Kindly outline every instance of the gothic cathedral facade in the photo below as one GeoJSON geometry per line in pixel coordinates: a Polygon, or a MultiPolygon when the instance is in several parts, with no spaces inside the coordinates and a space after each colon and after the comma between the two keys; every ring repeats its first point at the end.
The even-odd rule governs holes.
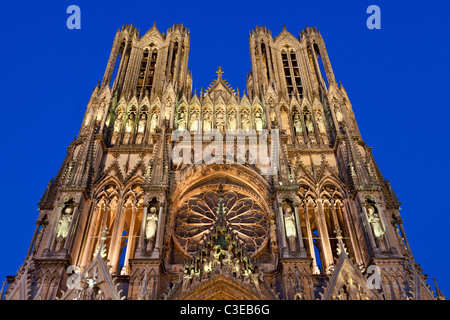
{"type": "Polygon", "coordinates": [[[246,78],[246,91],[235,90],[224,80],[221,67],[208,89],[193,92],[193,78],[188,66],[191,33],[182,25],[174,25],[162,34],[155,25],[142,36],[133,25],[125,25],[117,31],[103,79],[93,91],[78,135],[70,145],[64,162],[40,200],[36,228],[24,262],[16,276],[9,276],[5,299],[127,299],[131,300],[186,299],[271,299],[325,300],[338,299],[400,300],[424,300],[445,299],[439,289],[433,294],[411,252],[399,211],[400,203],[389,182],[385,179],[360,133],[350,101],[343,86],[336,81],[322,36],[315,27],[306,27],[297,38],[284,28],[276,38],[264,27],[256,27],[249,35],[251,69],[246,78]]]}

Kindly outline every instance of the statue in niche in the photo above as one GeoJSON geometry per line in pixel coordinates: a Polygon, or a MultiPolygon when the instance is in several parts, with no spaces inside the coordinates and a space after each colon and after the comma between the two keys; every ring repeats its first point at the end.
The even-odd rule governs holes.
{"type": "Polygon", "coordinates": [[[98,274],[98,270],[96,269],[95,268],[94,273],[95,274],[90,278],[85,279],[81,280],[85,283],[86,287],[82,290],[81,296],[81,300],[104,300],[104,295],[100,288],[100,284],[101,284],[105,281],[98,281],[97,277],[95,275],[98,274]]]}
{"type": "Polygon", "coordinates": [[[237,130],[237,123],[236,114],[234,110],[231,110],[228,117],[228,128],[233,132],[237,130]]]}
{"type": "Polygon", "coordinates": [[[156,235],[157,228],[158,222],[158,217],[156,213],[157,210],[156,207],[151,207],[149,213],[147,217],[147,223],[146,227],[145,236],[148,242],[147,245],[147,250],[151,250],[151,248],[155,239],[156,235]]]}
{"type": "Polygon", "coordinates": [[[184,111],[185,110],[181,110],[179,114],[178,120],[177,122],[178,126],[178,130],[182,131],[186,130],[186,117],[184,111]]]}
{"type": "Polygon", "coordinates": [[[339,107],[337,106],[336,105],[335,110],[336,118],[338,122],[339,123],[343,122],[344,119],[343,116],[342,112],[341,112],[339,107]]]}
{"type": "Polygon", "coordinates": [[[199,115],[197,110],[193,110],[195,111],[192,111],[190,119],[190,126],[189,128],[190,132],[197,132],[199,128],[199,115]]]}
{"type": "Polygon", "coordinates": [[[203,119],[203,130],[204,132],[208,132],[212,130],[212,123],[211,116],[210,112],[206,111],[204,114],[203,119]]]}
{"type": "Polygon", "coordinates": [[[59,238],[66,238],[69,232],[69,229],[70,223],[72,219],[72,215],[71,215],[73,210],[71,207],[67,207],[64,211],[63,215],[58,222],[57,233],[56,237],[59,238]]]}
{"type": "Polygon", "coordinates": [[[223,257],[224,257],[222,261],[223,265],[227,266],[231,268],[233,264],[233,257],[234,255],[232,251],[232,246],[230,243],[227,250],[222,250],[221,252],[223,257]]]}
{"type": "Polygon", "coordinates": [[[149,280],[149,273],[148,266],[146,266],[144,270],[144,276],[142,280],[141,282],[140,280],[139,288],[138,299],[141,300],[147,300],[149,296],[150,298],[151,296],[151,294],[149,294],[149,290],[148,286],[149,280]]]}
{"type": "Polygon", "coordinates": [[[358,283],[355,283],[355,281],[350,274],[346,274],[344,278],[345,282],[340,289],[341,291],[337,298],[341,300],[368,300],[368,298],[358,283]]]}
{"type": "Polygon", "coordinates": [[[130,114],[126,122],[125,127],[125,132],[123,142],[124,144],[128,144],[129,143],[131,139],[132,133],[134,126],[134,119],[135,115],[134,114],[130,114]]]}
{"type": "Polygon", "coordinates": [[[244,132],[248,132],[251,128],[251,124],[250,119],[248,113],[244,113],[242,116],[242,128],[244,132]]]}
{"type": "Polygon", "coordinates": [[[123,121],[123,113],[119,113],[117,116],[116,121],[115,119],[114,129],[114,133],[119,133],[122,127],[123,121]]]}
{"type": "Polygon", "coordinates": [[[222,251],[221,250],[220,245],[215,245],[211,251],[210,250],[210,254],[211,268],[214,270],[221,267],[220,256],[222,255],[222,251]]]}
{"type": "Polygon", "coordinates": [[[320,137],[323,144],[328,144],[327,132],[322,116],[319,114],[316,119],[317,119],[317,124],[320,137]]]}
{"type": "Polygon", "coordinates": [[[375,209],[374,207],[370,205],[366,207],[367,214],[368,216],[368,220],[372,227],[372,229],[376,238],[382,238],[384,234],[384,232],[381,225],[380,220],[377,213],[376,214],[375,209]]]}
{"type": "Polygon", "coordinates": [[[272,250],[274,253],[278,252],[277,239],[277,230],[276,226],[275,221],[276,220],[272,219],[270,221],[270,229],[269,233],[271,246],[272,250]]]}
{"type": "Polygon", "coordinates": [[[326,128],[324,124],[322,116],[320,114],[316,117],[318,128],[319,133],[324,134],[326,133],[326,128]]]}
{"type": "Polygon", "coordinates": [[[84,126],[87,126],[89,123],[91,119],[91,111],[89,111],[86,116],[84,124],[84,126]]]}
{"type": "Polygon", "coordinates": [[[159,121],[159,116],[158,111],[154,111],[152,114],[150,122],[150,132],[153,133],[154,133],[158,125],[159,121]]]}
{"type": "Polygon", "coordinates": [[[303,130],[301,121],[300,117],[298,113],[295,113],[294,118],[294,127],[297,140],[297,141],[299,144],[303,144],[304,143],[303,136],[303,130]]]}
{"type": "Polygon", "coordinates": [[[272,128],[274,128],[276,125],[276,116],[275,109],[272,107],[270,107],[270,111],[269,115],[271,123],[272,128]]]}
{"type": "Polygon", "coordinates": [[[101,106],[100,106],[96,116],[96,121],[95,119],[96,124],[100,124],[103,118],[104,112],[104,103],[102,103],[101,106]]]}
{"type": "Polygon", "coordinates": [[[136,142],[137,144],[141,144],[145,133],[145,129],[147,120],[147,114],[145,113],[143,113],[140,118],[138,125],[138,134],[137,132],[136,142]]]}
{"type": "Polygon", "coordinates": [[[184,274],[182,284],[182,291],[186,291],[189,290],[191,280],[191,276],[190,267],[186,265],[184,270],[184,274]]]}
{"type": "Polygon", "coordinates": [[[310,114],[306,114],[305,124],[308,134],[310,134],[314,132],[314,129],[310,114]]]}
{"type": "Polygon", "coordinates": [[[296,231],[295,218],[293,210],[291,206],[287,204],[283,207],[286,236],[288,238],[289,244],[289,250],[292,251],[296,251],[297,248],[296,243],[297,234],[296,231]]]}
{"type": "Polygon", "coordinates": [[[302,124],[298,113],[295,113],[294,116],[294,124],[295,132],[296,134],[300,134],[304,131],[302,129],[302,124]]]}
{"type": "Polygon", "coordinates": [[[310,114],[306,114],[305,124],[308,135],[308,137],[311,143],[315,144],[316,142],[315,136],[314,133],[314,127],[311,119],[311,115],[310,114]]]}
{"type": "Polygon", "coordinates": [[[263,121],[261,117],[261,113],[258,109],[255,113],[255,128],[257,132],[261,132],[263,128],[263,121]]]}
{"type": "Polygon", "coordinates": [[[241,262],[240,258],[234,258],[233,261],[233,270],[237,279],[241,279],[242,273],[242,269],[241,262]]]}
{"type": "Polygon", "coordinates": [[[204,258],[202,259],[203,267],[203,278],[207,278],[212,271],[212,264],[210,259],[208,258],[204,258]]]}
{"type": "Polygon", "coordinates": [[[224,132],[225,128],[225,119],[223,111],[218,111],[216,115],[216,127],[219,131],[224,132]]]}
{"type": "Polygon", "coordinates": [[[112,144],[116,144],[116,143],[118,139],[119,138],[123,123],[123,114],[121,111],[117,116],[116,120],[115,120],[113,129],[113,133],[111,141],[112,144]]]}
{"type": "Polygon", "coordinates": [[[262,275],[263,277],[263,275],[259,270],[257,266],[255,266],[251,275],[251,279],[253,284],[256,288],[258,292],[261,292],[260,285],[259,287],[259,282],[260,280],[263,281],[262,275]]]}

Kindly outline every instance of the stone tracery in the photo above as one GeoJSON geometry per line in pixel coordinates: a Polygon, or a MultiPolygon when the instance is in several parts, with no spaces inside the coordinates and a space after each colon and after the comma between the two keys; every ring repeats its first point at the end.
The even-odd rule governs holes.
{"type": "MultiPolygon", "coordinates": [[[[260,250],[267,241],[266,237],[268,226],[267,218],[259,201],[250,195],[245,193],[241,190],[237,190],[232,188],[227,188],[223,193],[226,225],[248,252],[254,254],[260,250]]],[[[217,191],[211,188],[207,188],[198,192],[183,202],[175,219],[175,230],[176,240],[185,253],[190,254],[196,251],[198,244],[203,242],[206,235],[210,234],[216,225],[218,220],[217,215],[219,195],[217,191]]]]}

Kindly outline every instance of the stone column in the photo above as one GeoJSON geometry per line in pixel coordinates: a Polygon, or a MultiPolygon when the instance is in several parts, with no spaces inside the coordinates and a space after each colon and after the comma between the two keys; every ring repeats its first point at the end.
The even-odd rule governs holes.
{"type": "Polygon", "coordinates": [[[36,221],[36,225],[34,233],[29,247],[27,252],[26,256],[27,258],[30,254],[36,240],[37,235],[39,231],[39,229],[42,223],[42,221],[38,221],[40,220],[36,221]]]}
{"type": "Polygon", "coordinates": [[[160,202],[159,206],[158,225],[156,237],[155,241],[154,252],[159,256],[162,239],[163,233],[163,229],[165,221],[164,208],[164,204],[160,202]]]}
{"type": "Polygon", "coordinates": [[[297,233],[298,235],[299,249],[301,256],[302,256],[306,257],[307,255],[306,248],[305,250],[304,244],[301,226],[300,225],[300,219],[298,211],[298,207],[299,205],[298,203],[294,203],[293,206],[294,206],[294,210],[296,223],[297,233]]]}
{"type": "Polygon", "coordinates": [[[317,265],[315,254],[314,246],[312,237],[312,233],[309,219],[308,210],[308,204],[306,199],[303,205],[303,206],[303,208],[305,217],[307,233],[309,250],[312,258],[313,260],[313,273],[315,274],[320,273],[318,268],[317,265]]]}
{"type": "Polygon", "coordinates": [[[132,211],[132,215],[130,221],[130,228],[129,226],[127,249],[125,254],[124,269],[126,270],[126,274],[129,274],[129,261],[131,253],[131,249],[132,251],[134,247],[133,240],[134,228],[136,216],[136,212],[137,208],[136,207],[136,203],[133,203],[132,211]]]}
{"type": "Polygon", "coordinates": [[[377,209],[379,218],[384,231],[384,235],[387,243],[387,249],[392,249],[393,247],[392,242],[387,224],[385,223],[384,216],[384,212],[382,211],[379,203],[376,203],[375,206],[377,209]]]}
{"type": "MultiPolygon", "coordinates": [[[[89,230],[87,235],[87,239],[85,241],[86,244],[84,250],[83,257],[81,263],[81,267],[86,266],[88,259],[89,261],[89,256],[93,250],[92,247],[96,241],[95,240],[97,235],[94,234],[95,231],[100,223],[104,223],[100,220],[100,215],[102,215],[98,212],[101,211],[101,206],[99,210],[98,201],[96,201],[94,207],[93,212],[90,218],[89,225],[89,230]]],[[[105,202],[105,207],[104,211],[106,215],[107,205],[105,202]]]]}
{"type": "Polygon", "coordinates": [[[108,257],[112,266],[113,266],[113,271],[117,270],[118,266],[118,258],[120,254],[120,246],[123,228],[124,219],[122,218],[123,206],[123,200],[119,199],[117,203],[117,207],[115,217],[115,223],[114,229],[111,234],[110,247],[108,251],[108,257]]]}
{"type": "Polygon", "coordinates": [[[316,223],[318,228],[320,240],[322,247],[324,258],[323,264],[324,273],[328,271],[328,267],[334,263],[333,258],[328,232],[322,201],[322,199],[317,199],[316,223]]]}
{"type": "Polygon", "coordinates": [[[58,223],[59,220],[63,209],[65,205],[66,204],[62,203],[58,205],[57,213],[54,218],[49,229],[48,234],[48,235],[44,251],[48,252],[52,243],[53,238],[55,234],[58,223]]]}
{"type": "Polygon", "coordinates": [[[411,259],[414,263],[414,259],[412,253],[411,248],[407,239],[405,231],[403,225],[403,221],[401,219],[397,219],[401,234],[407,249],[411,255],[411,259]]]}
{"type": "Polygon", "coordinates": [[[288,255],[287,243],[286,236],[285,228],[283,211],[282,206],[283,205],[282,203],[278,203],[277,205],[279,209],[278,220],[278,225],[280,226],[281,236],[280,241],[281,239],[280,250],[281,254],[283,257],[288,255]]]}
{"type": "Polygon", "coordinates": [[[367,232],[369,239],[370,245],[371,245],[373,250],[377,250],[379,249],[377,245],[374,237],[372,228],[367,216],[366,205],[364,202],[362,205],[361,203],[362,211],[362,215],[363,223],[366,227],[367,232]]]}
{"type": "Polygon", "coordinates": [[[265,42],[266,52],[266,57],[268,66],[267,67],[269,71],[269,74],[270,78],[268,81],[270,87],[270,82],[273,81],[274,85],[276,85],[276,81],[274,78],[274,72],[272,68],[273,67],[272,58],[272,52],[271,48],[268,43],[267,45],[265,42]]]}
{"type": "Polygon", "coordinates": [[[74,210],[72,214],[72,217],[68,231],[68,233],[66,238],[64,241],[63,249],[66,250],[68,249],[69,243],[73,233],[74,225],[76,226],[76,221],[78,218],[78,204],[75,204],[74,206],[74,210]]]}
{"type": "Polygon", "coordinates": [[[142,252],[143,250],[144,252],[144,240],[146,224],[147,219],[148,205],[150,205],[146,201],[143,205],[143,215],[141,225],[140,235],[139,236],[138,251],[142,252]]]}

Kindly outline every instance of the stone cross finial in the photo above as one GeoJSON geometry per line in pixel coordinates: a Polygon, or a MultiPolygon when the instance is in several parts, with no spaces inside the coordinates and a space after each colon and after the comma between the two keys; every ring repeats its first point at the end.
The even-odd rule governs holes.
{"type": "Polygon", "coordinates": [[[223,78],[222,77],[223,72],[221,67],[219,66],[217,71],[215,72],[218,74],[218,78],[219,80],[223,78]]]}

